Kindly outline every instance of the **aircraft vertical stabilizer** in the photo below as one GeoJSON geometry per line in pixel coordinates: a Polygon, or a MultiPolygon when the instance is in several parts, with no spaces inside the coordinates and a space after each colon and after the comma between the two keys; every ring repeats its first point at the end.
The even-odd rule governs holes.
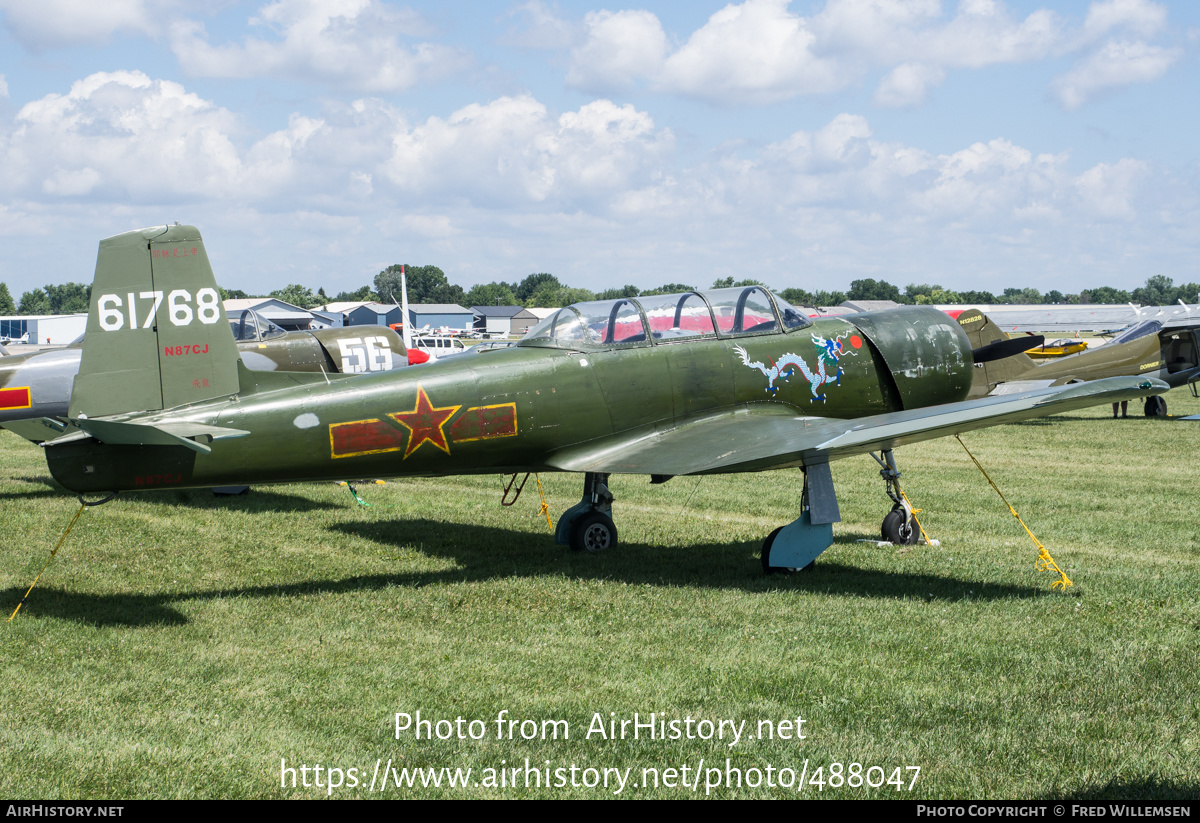
{"type": "Polygon", "coordinates": [[[107,238],[100,243],[79,375],[75,378],[69,410],[70,417],[90,417],[173,408],[238,392],[238,353],[199,231],[194,227],[177,225],[148,228],[107,238]]]}
{"type": "MultiPolygon", "coordinates": [[[[970,397],[977,397],[985,395],[998,383],[1013,381],[1037,365],[1027,354],[1021,352],[1004,358],[988,362],[977,366],[970,397]]],[[[977,309],[970,309],[959,314],[957,319],[967,336],[972,348],[976,350],[997,342],[1008,340],[1008,335],[1003,331],[989,318],[977,309]]]]}

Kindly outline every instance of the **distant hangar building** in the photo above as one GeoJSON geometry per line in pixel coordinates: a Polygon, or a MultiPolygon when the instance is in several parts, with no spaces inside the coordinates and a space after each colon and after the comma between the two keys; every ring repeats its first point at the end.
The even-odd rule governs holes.
{"type": "Polygon", "coordinates": [[[227,315],[231,321],[238,322],[245,311],[250,311],[288,331],[318,329],[341,325],[340,316],[303,308],[275,298],[247,298],[229,299],[222,301],[227,315]]]}
{"type": "Polygon", "coordinates": [[[403,322],[403,313],[400,307],[394,304],[387,304],[376,302],[367,302],[343,311],[346,318],[346,326],[361,326],[366,325],[389,326],[403,322]]]}
{"type": "Polygon", "coordinates": [[[537,315],[522,306],[471,306],[475,319],[475,331],[494,336],[521,336],[539,321],[537,315]]]}
{"type": "Polygon", "coordinates": [[[15,341],[23,340],[29,344],[48,345],[65,345],[84,334],[86,328],[87,314],[6,316],[0,318],[0,338],[15,341]]]}
{"type": "MultiPolygon", "coordinates": [[[[399,305],[367,301],[352,302],[335,302],[319,308],[329,313],[338,313],[345,318],[345,326],[375,325],[380,326],[392,326],[403,322],[403,311],[399,305]]],[[[422,329],[427,325],[432,329],[447,327],[458,330],[471,330],[474,320],[473,312],[457,304],[409,304],[411,327],[414,331],[422,329]]]]}
{"type": "Polygon", "coordinates": [[[428,325],[434,330],[444,327],[454,330],[469,331],[473,328],[475,315],[471,310],[456,304],[409,304],[409,311],[413,330],[419,330],[428,325]]]}

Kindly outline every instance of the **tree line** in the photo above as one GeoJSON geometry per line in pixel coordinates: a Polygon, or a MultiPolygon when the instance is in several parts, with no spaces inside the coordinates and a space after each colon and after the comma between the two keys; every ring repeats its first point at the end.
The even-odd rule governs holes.
{"type": "MultiPolygon", "coordinates": [[[[794,287],[775,289],[758,279],[721,278],[712,283],[711,289],[762,284],[795,305],[828,307],[850,300],[889,300],[902,304],[1115,304],[1166,305],[1178,302],[1200,303],[1200,283],[1187,283],[1177,286],[1164,274],[1149,277],[1144,285],[1130,291],[1102,286],[1067,295],[1055,289],[1044,294],[1034,288],[1005,288],[1000,294],[978,290],[951,290],[936,284],[909,284],[903,291],[887,281],[867,278],[852,281],[847,291],[811,291],[794,287]]],[[[463,306],[516,305],[527,307],[557,307],[580,301],[656,295],[696,290],[695,284],[670,283],[644,290],[632,285],[598,291],[569,286],[550,273],[532,273],[519,282],[495,281],[466,289],[451,282],[440,268],[431,266],[406,266],[409,302],[415,303],[456,303],[463,306]]],[[[328,298],[323,288],[314,293],[309,288],[294,284],[269,295],[306,308],[342,301],[375,301],[389,304],[400,297],[400,264],[393,265],[376,275],[374,284],[328,298]]]]}
{"type": "MultiPolygon", "coordinates": [[[[773,291],[794,305],[824,307],[837,305],[847,300],[889,300],[903,304],[1116,304],[1165,305],[1179,302],[1200,303],[1200,283],[1187,283],[1177,286],[1166,275],[1149,276],[1144,285],[1129,291],[1103,286],[1068,295],[1054,289],[1043,294],[1035,288],[1007,288],[997,295],[987,291],[946,289],[936,284],[909,284],[903,291],[887,281],[867,278],[851,281],[848,291],[813,291],[792,287],[773,291]]],[[[569,286],[550,273],[535,273],[515,282],[495,281],[468,289],[452,283],[438,266],[405,266],[409,301],[416,304],[517,305],[528,307],[557,307],[583,301],[667,294],[695,290],[694,284],[670,283],[646,290],[630,285],[598,291],[569,286]]],[[[308,287],[294,283],[265,295],[252,295],[238,289],[219,289],[223,298],[272,297],[308,309],[334,302],[372,301],[391,304],[400,300],[400,263],[382,270],[370,285],[328,297],[323,287],[314,292],[308,287]]],[[[18,303],[14,301],[5,282],[0,282],[0,316],[87,313],[92,285],[72,282],[25,291],[18,303]]],[[[713,281],[711,288],[757,285],[771,286],[758,280],[727,277],[713,281]]]]}

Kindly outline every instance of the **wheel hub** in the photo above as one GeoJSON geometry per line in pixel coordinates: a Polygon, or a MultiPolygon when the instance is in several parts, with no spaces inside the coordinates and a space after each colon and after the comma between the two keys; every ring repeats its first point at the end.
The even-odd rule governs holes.
{"type": "Polygon", "coordinates": [[[596,523],[589,526],[583,531],[582,540],[585,549],[590,552],[597,552],[609,548],[611,541],[611,532],[602,524],[596,523]]]}

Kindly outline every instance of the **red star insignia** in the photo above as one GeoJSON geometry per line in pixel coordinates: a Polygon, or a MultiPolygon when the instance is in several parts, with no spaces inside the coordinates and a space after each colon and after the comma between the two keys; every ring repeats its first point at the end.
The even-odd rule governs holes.
{"type": "Polygon", "coordinates": [[[458,405],[443,407],[433,407],[423,387],[418,384],[418,395],[413,411],[389,415],[397,422],[409,430],[409,439],[403,458],[405,459],[424,443],[429,442],[447,454],[451,454],[443,427],[446,423],[462,407],[458,405]]]}

